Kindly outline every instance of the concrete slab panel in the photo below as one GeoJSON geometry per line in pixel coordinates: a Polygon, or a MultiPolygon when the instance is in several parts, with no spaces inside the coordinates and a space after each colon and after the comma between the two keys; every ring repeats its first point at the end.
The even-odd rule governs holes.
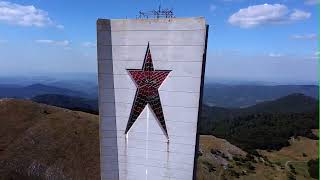
{"type": "Polygon", "coordinates": [[[139,20],[135,19],[109,20],[97,20],[97,38],[100,123],[101,173],[102,179],[129,180],[145,179],[160,180],[174,179],[179,180],[189,180],[193,179],[193,173],[196,143],[197,126],[201,87],[203,80],[203,58],[205,53],[206,33],[206,27],[204,18],[176,18],[172,19],[155,19],[139,20]],[[168,75],[155,74],[160,70],[171,70],[168,75]],[[135,75],[130,75],[130,69],[139,69],[135,75]],[[137,90],[144,93],[137,96],[137,90]]]}
{"type": "MultiPolygon", "coordinates": [[[[202,62],[203,53],[204,47],[202,46],[158,46],[150,44],[150,48],[152,55],[153,61],[167,61],[172,62],[179,61],[186,62],[184,61],[191,62],[195,61],[198,62],[202,62]]],[[[115,61],[140,61],[136,64],[142,64],[146,50],[145,46],[111,46],[113,47],[107,46],[99,46],[98,53],[98,61],[110,60],[115,61]]]]}
{"type": "Polygon", "coordinates": [[[100,18],[97,22],[97,31],[160,31],[166,30],[185,31],[204,30],[205,28],[205,21],[203,17],[196,17],[194,18],[179,18],[157,19],[116,19],[112,20],[110,24],[105,22],[107,20],[101,19],[100,18]]]}

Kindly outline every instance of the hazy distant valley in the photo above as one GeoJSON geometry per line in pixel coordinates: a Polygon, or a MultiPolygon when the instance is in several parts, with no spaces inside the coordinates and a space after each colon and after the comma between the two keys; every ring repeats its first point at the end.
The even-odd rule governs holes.
{"type": "MultiPolygon", "coordinates": [[[[0,77],[0,98],[10,98],[31,99],[40,95],[58,95],[69,96],[73,98],[84,98],[90,101],[97,100],[98,94],[98,86],[96,74],[91,73],[89,74],[76,74],[56,75],[54,78],[50,76],[18,77],[0,77]]],[[[246,82],[231,83],[211,82],[205,83],[203,101],[205,105],[226,108],[243,108],[254,105],[261,102],[273,100],[295,93],[299,93],[318,99],[318,86],[314,85],[283,85],[266,83],[246,82]]]]}

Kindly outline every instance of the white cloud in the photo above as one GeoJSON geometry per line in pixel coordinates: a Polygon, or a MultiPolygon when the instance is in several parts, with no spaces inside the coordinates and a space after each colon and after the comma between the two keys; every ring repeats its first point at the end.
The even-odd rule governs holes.
{"type": "Polygon", "coordinates": [[[292,14],[291,12],[289,19],[295,21],[303,20],[307,19],[311,17],[311,13],[300,10],[295,9],[293,12],[292,14]]]}
{"type": "Polygon", "coordinates": [[[88,42],[84,42],[83,41],[82,46],[91,48],[96,47],[96,43],[88,42]]]}
{"type": "Polygon", "coordinates": [[[211,12],[212,10],[212,12],[215,11],[217,8],[217,6],[213,4],[211,4],[209,8],[211,12]]]}
{"type": "Polygon", "coordinates": [[[306,59],[317,60],[318,58],[318,56],[313,56],[309,58],[308,56],[306,59]]]}
{"type": "Polygon", "coordinates": [[[44,39],[40,40],[37,40],[35,41],[36,43],[45,44],[53,45],[58,46],[62,46],[66,48],[67,47],[71,44],[70,43],[68,40],[59,41],[44,39]]]}
{"type": "Polygon", "coordinates": [[[7,40],[1,40],[0,38],[0,44],[4,44],[8,42],[7,40]]]}
{"type": "Polygon", "coordinates": [[[313,34],[307,34],[299,35],[295,35],[291,36],[292,39],[303,40],[317,40],[317,34],[311,33],[313,34]]]}
{"type": "Polygon", "coordinates": [[[314,60],[315,60],[319,59],[320,55],[320,52],[318,51],[316,52],[315,53],[305,57],[305,59],[314,60]]]}
{"type": "Polygon", "coordinates": [[[65,46],[64,49],[65,50],[71,50],[73,49],[69,46],[65,46]]]}
{"type": "Polygon", "coordinates": [[[13,24],[23,26],[32,26],[39,27],[52,26],[56,26],[57,28],[61,27],[61,25],[57,25],[51,20],[46,11],[39,9],[38,9],[32,5],[22,5],[6,1],[2,1],[0,0],[0,22],[11,24],[13,24]]]}
{"type": "Polygon", "coordinates": [[[64,28],[64,26],[60,24],[59,24],[55,26],[58,27],[56,28],[63,30],[64,28]]]}
{"type": "Polygon", "coordinates": [[[259,5],[249,6],[248,8],[240,9],[240,10],[229,17],[228,21],[230,24],[244,28],[248,28],[255,27],[260,25],[269,24],[281,24],[289,22],[301,20],[309,18],[311,15],[310,13],[295,9],[293,12],[290,12],[288,8],[284,5],[280,4],[262,4],[264,5],[259,5]]]}
{"type": "Polygon", "coordinates": [[[305,0],[305,4],[310,5],[315,5],[320,3],[320,0],[305,0]]]}
{"type": "Polygon", "coordinates": [[[245,0],[221,0],[223,2],[230,3],[241,2],[245,0]]]}
{"type": "Polygon", "coordinates": [[[285,55],[278,53],[269,53],[269,57],[283,57],[285,55]]]}

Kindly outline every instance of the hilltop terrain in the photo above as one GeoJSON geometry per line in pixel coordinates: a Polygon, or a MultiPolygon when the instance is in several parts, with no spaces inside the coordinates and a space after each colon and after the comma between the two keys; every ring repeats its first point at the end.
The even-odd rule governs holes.
{"type": "Polygon", "coordinates": [[[1,99],[0,105],[0,180],[50,179],[56,180],[73,179],[81,180],[88,179],[100,179],[99,160],[99,130],[98,116],[86,113],[64,109],[23,100],[1,99]]]}
{"type": "Polygon", "coordinates": [[[268,180],[272,179],[277,180],[286,180],[290,179],[305,180],[313,180],[318,179],[319,167],[314,163],[315,167],[308,166],[318,158],[318,141],[302,137],[290,140],[290,146],[285,147],[278,151],[270,151],[258,150],[260,155],[252,155],[231,144],[225,140],[211,136],[202,135],[200,139],[200,155],[198,159],[198,163],[197,180],[232,180],[236,179],[245,180],[268,180]]]}

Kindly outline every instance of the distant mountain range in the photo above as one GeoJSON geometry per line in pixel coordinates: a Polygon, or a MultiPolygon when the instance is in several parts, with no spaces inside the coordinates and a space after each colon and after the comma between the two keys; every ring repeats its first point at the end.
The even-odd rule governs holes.
{"type": "Polygon", "coordinates": [[[45,83],[45,85],[52,86],[56,87],[69,89],[75,91],[80,91],[88,95],[87,97],[94,99],[96,99],[98,96],[98,85],[96,82],[88,81],[78,81],[64,80],[60,80],[62,81],[58,81],[47,83],[45,83]]]}
{"type": "Polygon", "coordinates": [[[312,85],[278,85],[274,86],[256,85],[235,85],[213,84],[205,84],[204,89],[204,103],[210,106],[215,106],[233,108],[246,107],[254,105],[261,102],[267,101],[274,100],[287,95],[295,93],[301,93],[307,96],[313,97],[314,98],[318,98],[318,86],[312,85]]]}
{"type": "Polygon", "coordinates": [[[56,87],[70,90],[80,92],[85,94],[91,98],[97,98],[98,92],[98,82],[97,73],[41,73],[43,74],[23,75],[25,76],[20,75],[12,76],[0,76],[0,89],[3,85],[7,86],[26,87],[35,84],[39,84],[47,86],[56,87]]]}
{"type": "MultiPolygon", "coordinates": [[[[206,83],[204,87],[204,92],[203,103],[209,106],[215,106],[229,108],[242,108],[251,106],[261,102],[273,100],[295,93],[300,93],[314,98],[318,98],[318,86],[314,85],[230,85],[214,83],[206,83]]],[[[82,80],[72,80],[68,79],[64,80],[49,79],[46,83],[45,79],[41,79],[41,83],[39,83],[28,85],[25,83],[8,84],[10,80],[0,82],[0,98],[8,97],[11,98],[24,98],[29,99],[39,95],[50,94],[55,94],[79,97],[83,98],[96,99],[98,98],[98,85],[94,77],[82,80]]],[[[32,79],[33,83],[37,79],[32,79]]]]}
{"type": "Polygon", "coordinates": [[[87,84],[82,84],[78,82],[70,83],[69,85],[66,81],[56,82],[55,86],[40,84],[35,84],[27,86],[22,86],[10,84],[0,84],[0,98],[9,98],[26,99],[30,99],[36,102],[65,108],[75,110],[86,112],[94,114],[98,114],[98,104],[97,95],[98,87],[92,84],[88,84],[87,89],[82,88],[84,89],[78,88],[82,91],[72,90],[69,89],[78,89],[75,87],[85,87],[87,84]],[[63,86],[71,87],[69,88],[63,88],[63,86]],[[89,90],[91,94],[87,93],[89,90]]]}
{"type": "Polygon", "coordinates": [[[73,110],[81,111],[90,113],[94,114],[98,114],[98,100],[96,99],[90,99],[79,97],[63,95],[55,94],[46,94],[42,95],[36,96],[32,98],[32,101],[49,105],[65,108],[73,110]]]}
{"type": "Polygon", "coordinates": [[[23,87],[16,85],[0,85],[0,98],[20,98],[29,99],[39,95],[48,94],[57,94],[70,96],[85,97],[89,96],[85,93],[79,91],[69,90],[69,89],[52,86],[45,85],[41,84],[32,84],[34,85],[27,86],[23,86],[23,87]]]}

